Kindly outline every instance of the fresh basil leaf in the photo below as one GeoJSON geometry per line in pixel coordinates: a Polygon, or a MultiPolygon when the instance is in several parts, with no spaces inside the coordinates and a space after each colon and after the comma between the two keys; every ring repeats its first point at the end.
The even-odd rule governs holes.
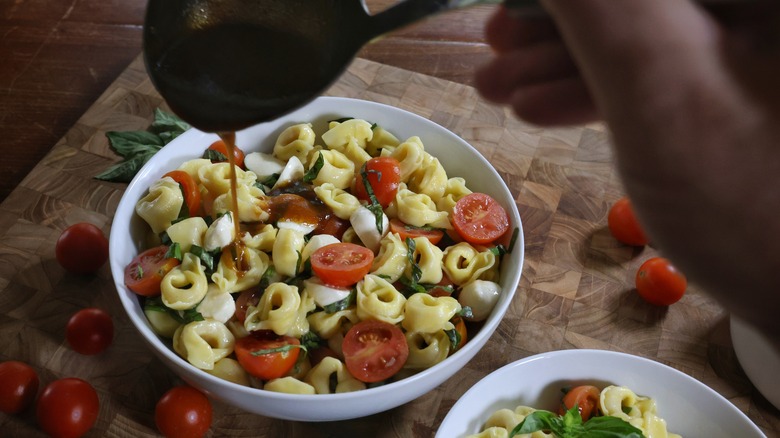
{"type": "Polygon", "coordinates": [[[144,311],[153,311],[165,313],[169,313],[170,309],[162,303],[161,297],[157,296],[158,297],[153,297],[145,299],[143,309],[144,307],[144,311]]]}
{"type": "MultiPolygon", "coordinates": [[[[266,179],[258,183],[270,189],[272,187],[276,184],[280,175],[279,173],[274,173],[266,178],[266,179]]],[[[262,187],[259,187],[264,190],[264,192],[267,190],[262,187]]]]}
{"type": "Polygon", "coordinates": [[[335,122],[338,123],[343,123],[349,120],[355,119],[352,117],[344,117],[342,118],[337,119],[333,120],[330,120],[329,123],[335,122]]]}
{"type": "Polygon", "coordinates": [[[175,115],[166,112],[156,107],[154,114],[154,120],[150,127],[151,131],[158,134],[165,144],[166,144],[190,128],[191,126],[175,115]]]}
{"type": "Polygon", "coordinates": [[[642,431],[620,418],[611,416],[599,416],[590,419],[584,423],[583,428],[585,432],[585,436],[597,438],[644,438],[642,431]]]}
{"type": "Polygon", "coordinates": [[[469,306],[463,306],[458,314],[459,315],[464,318],[467,319],[473,318],[473,312],[471,307],[469,306]]]}
{"type": "Polygon", "coordinates": [[[187,324],[191,322],[198,321],[204,321],[205,319],[197,310],[197,305],[196,307],[182,311],[181,318],[183,324],[187,324]]]}
{"type": "Polygon", "coordinates": [[[552,430],[558,417],[557,415],[551,412],[542,410],[537,410],[526,416],[523,421],[516,426],[509,434],[509,438],[522,434],[528,434],[542,430],[552,430]]]}
{"type": "Polygon", "coordinates": [[[109,131],[105,134],[109,141],[110,148],[119,155],[125,158],[129,158],[140,154],[158,151],[165,144],[157,134],[146,131],[109,131]]]}
{"type": "Polygon", "coordinates": [[[419,281],[422,276],[422,272],[419,266],[416,261],[415,256],[416,245],[414,240],[410,237],[406,237],[405,242],[407,246],[407,255],[408,261],[411,267],[411,285],[415,288],[419,281]]]}
{"type": "Polygon", "coordinates": [[[116,164],[95,176],[96,179],[105,181],[129,183],[141,168],[154,154],[154,152],[150,152],[134,156],[129,159],[116,164]]]}
{"type": "Polygon", "coordinates": [[[204,272],[209,279],[216,269],[219,259],[221,256],[221,250],[217,249],[211,252],[207,251],[203,248],[197,245],[192,245],[189,252],[199,258],[204,267],[204,272]]]}

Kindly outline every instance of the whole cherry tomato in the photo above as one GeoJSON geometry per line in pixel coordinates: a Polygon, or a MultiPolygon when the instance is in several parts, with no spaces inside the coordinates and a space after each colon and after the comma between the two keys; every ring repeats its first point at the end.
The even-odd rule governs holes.
{"type": "Polygon", "coordinates": [[[639,294],[643,299],[649,303],[660,306],[668,306],[680,300],[684,294],[687,288],[687,278],[668,260],[661,257],[653,257],[642,264],[636,274],[636,287],[639,294]]]}
{"type": "Polygon", "coordinates": [[[9,414],[15,414],[20,412],[32,403],[37,393],[39,385],[39,380],[37,374],[34,369],[25,363],[18,361],[5,361],[0,364],[0,411],[9,414]]]}
{"type": "Polygon", "coordinates": [[[56,242],[55,252],[56,258],[61,266],[68,271],[75,274],[90,274],[98,270],[108,260],[108,240],[98,227],[90,223],[83,222],[72,225],[64,230],[56,242]]]}
{"type": "Polygon", "coordinates": [[[198,438],[204,436],[208,431],[212,422],[212,407],[207,397],[201,392],[194,388],[187,386],[179,386],[171,389],[162,396],[155,407],[155,420],[158,430],[167,438],[198,438]]]}
{"type": "Polygon", "coordinates": [[[111,344],[114,333],[114,328],[112,320],[108,313],[98,308],[87,308],[81,310],[73,315],[69,320],[66,326],[66,339],[74,351],[86,355],[92,355],[97,354],[103,351],[111,344]]]}
{"type": "Polygon", "coordinates": [[[98,417],[99,409],[99,399],[97,393],[91,385],[85,381],[77,378],[63,378],[52,382],[44,389],[37,403],[36,414],[40,427],[49,435],[56,438],[76,438],[82,436],[90,430],[98,417]]]}
{"type": "MultiPolygon", "coordinates": [[[[220,159],[215,159],[213,155],[211,155],[212,162],[225,162],[229,161],[228,155],[227,146],[223,140],[217,140],[208,147],[206,151],[206,156],[210,156],[208,151],[214,151],[221,155],[220,159]]],[[[241,149],[236,146],[233,149],[234,164],[238,167],[244,169],[244,162],[245,154],[241,149]]]]}
{"type": "Polygon", "coordinates": [[[608,215],[608,227],[612,235],[619,241],[627,245],[640,246],[647,245],[649,240],[636,217],[631,202],[627,197],[623,197],[613,204],[608,215]]]}
{"type": "Polygon", "coordinates": [[[399,187],[401,179],[400,163],[394,157],[376,157],[368,160],[357,172],[355,178],[355,182],[354,193],[357,198],[364,201],[370,201],[370,196],[364,184],[368,182],[377,201],[385,209],[395,197],[399,187]]]}

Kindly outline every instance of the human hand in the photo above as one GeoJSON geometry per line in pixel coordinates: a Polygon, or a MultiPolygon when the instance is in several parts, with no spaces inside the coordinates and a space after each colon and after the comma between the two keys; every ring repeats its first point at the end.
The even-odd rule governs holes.
{"type": "Polygon", "coordinates": [[[695,282],[718,298],[730,311],[751,321],[780,343],[780,209],[780,140],[780,2],[726,5],[716,15],[687,0],[547,0],[542,2],[553,20],[515,16],[502,7],[487,25],[487,38],[496,51],[496,58],[476,74],[476,87],[487,99],[511,106],[520,117],[541,125],[581,123],[604,118],[613,136],[616,160],[625,188],[654,244],[695,282]]]}

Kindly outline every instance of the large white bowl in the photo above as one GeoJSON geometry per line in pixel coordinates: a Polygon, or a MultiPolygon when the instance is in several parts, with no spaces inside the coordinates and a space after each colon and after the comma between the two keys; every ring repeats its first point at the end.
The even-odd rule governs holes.
{"type": "Polygon", "coordinates": [[[656,399],[659,416],[667,422],[668,430],[688,438],[700,437],[713,438],[765,438],[764,433],[735,406],[715,391],[684,373],[652,360],[622,353],[598,350],[564,350],[535,355],[509,364],[490,374],[471,387],[453,407],[445,418],[436,434],[436,438],[459,438],[479,432],[490,415],[501,408],[513,409],[520,404],[546,410],[556,410],[561,398],[561,388],[582,384],[591,384],[601,387],[611,384],[626,386],[638,394],[656,399]]]}
{"type": "Polygon", "coordinates": [[[110,265],[120,300],[132,323],[156,355],[184,380],[216,398],[250,412],[277,418],[305,421],[326,421],[362,417],[393,408],[417,398],[444,382],[465,365],[484,345],[495,330],[510,304],[520,279],[524,255],[524,243],[521,222],[513,197],[499,175],[481,154],[454,133],[418,115],[386,105],[347,98],[321,97],[306,106],[275,121],[261,124],[237,133],[237,144],[248,153],[255,150],[270,152],[277,137],[285,127],[295,123],[312,122],[317,133],[324,133],[327,121],[345,117],[361,118],[378,124],[402,139],[417,135],[421,138],[427,151],[438,158],[450,176],[463,176],[472,190],[489,194],[502,204],[509,214],[512,226],[520,228],[520,234],[512,253],[503,258],[500,283],[504,291],[494,310],[479,332],[474,335],[464,347],[444,361],[411,377],[386,385],[353,393],[324,395],[293,395],[260,390],[231,383],[213,376],[194,367],[171,350],[165,342],[154,334],[143,312],[137,296],[123,285],[124,268],[143,247],[144,222],[134,214],[134,206],[153,182],[185,161],[199,156],[218,136],[193,130],[184,133],[156,154],[139,172],[129,185],[117,209],[110,235],[110,265]]]}

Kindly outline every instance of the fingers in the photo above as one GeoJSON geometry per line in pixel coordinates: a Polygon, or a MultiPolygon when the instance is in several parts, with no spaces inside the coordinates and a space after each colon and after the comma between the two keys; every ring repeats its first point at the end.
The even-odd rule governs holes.
{"type": "Polygon", "coordinates": [[[548,17],[542,16],[533,17],[529,16],[521,16],[502,6],[498,8],[486,24],[485,35],[488,42],[496,52],[502,53],[543,41],[559,40],[558,33],[553,22],[548,17]]]}
{"type": "Polygon", "coordinates": [[[589,92],[581,78],[575,77],[535,84],[519,88],[510,96],[508,103],[519,117],[531,123],[544,126],[567,125],[582,124],[598,120],[600,118],[589,92]]]}
{"type": "Polygon", "coordinates": [[[475,78],[475,85],[480,91],[484,97],[498,103],[507,103],[514,92],[521,87],[578,76],[577,69],[563,44],[559,42],[545,42],[500,54],[492,61],[477,71],[475,78]]]}

